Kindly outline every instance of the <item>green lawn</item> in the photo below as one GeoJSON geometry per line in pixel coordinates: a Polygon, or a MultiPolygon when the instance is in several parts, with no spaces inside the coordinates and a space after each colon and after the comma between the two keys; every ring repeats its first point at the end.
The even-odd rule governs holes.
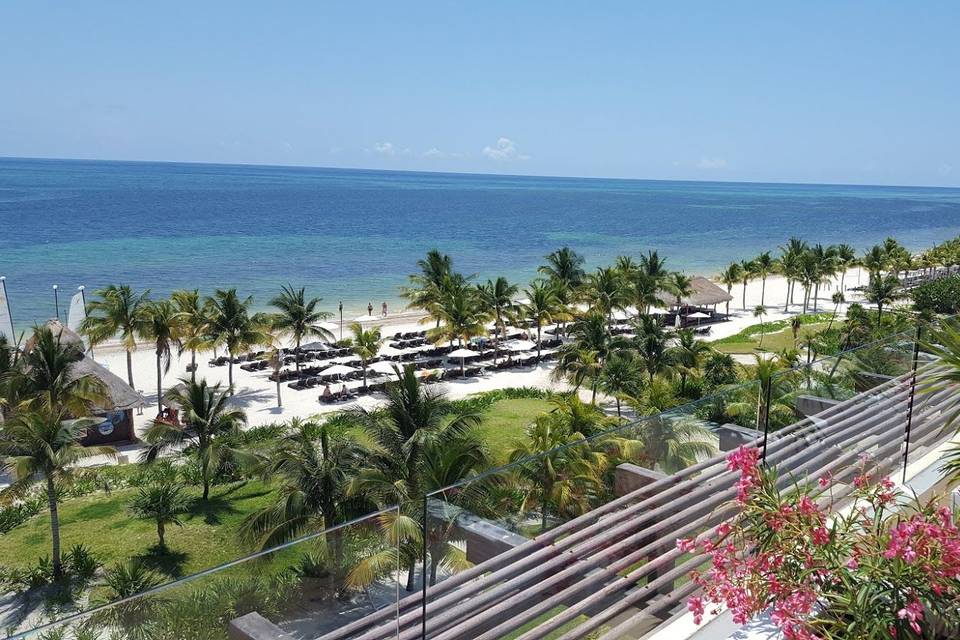
{"type": "MultiPolygon", "coordinates": [[[[260,480],[213,487],[208,503],[200,501],[200,488],[188,487],[186,491],[197,499],[188,514],[182,517],[183,527],[169,525],[166,530],[168,553],[162,554],[156,550],[156,530],[153,522],[133,517],[127,508],[137,489],[131,488],[64,500],[60,506],[62,546],[65,553],[75,544],[82,543],[108,566],[120,561],[139,557],[160,573],[171,578],[187,575],[242,556],[253,551],[241,545],[238,539],[238,527],[245,516],[270,502],[272,490],[260,480]]],[[[525,427],[540,413],[550,409],[550,403],[537,399],[509,399],[496,402],[484,415],[480,429],[490,448],[494,464],[505,464],[507,451],[524,435],[525,427]]],[[[50,555],[49,515],[44,512],[0,537],[0,565],[26,567],[36,564],[38,558],[50,555]]]]}
{"type": "Polygon", "coordinates": [[[525,428],[540,414],[551,409],[552,405],[548,401],[540,399],[508,399],[495,402],[489,410],[484,413],[480,429],[488,445],[494,464],[498,465],[506,463],[506,453],[525,437],[525,428]]]}
{"type": "MultiPolygon", "coordinates": [[[[761,333],[759,324],[749,326],[739,333],[713,342],[712,346],[718,351],[734,354],[748,354],[753,353],[759,349],[768,352],[776,352],[786,349],[794,348],[793,334],[788,321],[767,322],[761,348],[760,341],[761,333]]],[[[809,316],[803,318],[804,322],[801,326],[799,332],[800,341],[807,336],[826,329],[829,325],[830,314],[819,314],[813,317],[809,316]]]]}
{"type": "MultiPolygon", "coordinates": [[[[64,501],[60,507],[62,547],[66,552],[75,544],[82,543],[108,566],[118,561],[139,557],[158,572],[172,578],[190,574],[242,556],[250,551],[239,544],[237,532],[239,525],[245,515],[269,503],[272,490],[259,480],[213,487],[208,503],[199,500],[200,488],[187,488],[188,492],[198,498],[188,514],[182,517],[183,527],[168,525],[166,532],[168,553],[162,554],[156,551],[156,530],[153,522],[134,518],[127,509],[136,489],[117,490],[107,495],[101,492],[87,496],[64,501]]],[[[41,556],[50,556],[49,515],[45,512],[0,537],[0,565],[25,567],[35,564],[41,556]]]]}

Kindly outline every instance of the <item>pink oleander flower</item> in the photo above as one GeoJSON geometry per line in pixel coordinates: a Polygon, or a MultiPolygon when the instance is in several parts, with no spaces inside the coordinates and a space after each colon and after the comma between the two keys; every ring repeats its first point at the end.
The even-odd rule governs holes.
{"type": "Polygon", "coordinates": [[[703,599],[698,596],[688,598],[687,606],[688,610],[693,614],[695,624],[701,624],[705,610],[703,599]]]}
{"type": "Polygon", "coordinates": [[[902,493],[889,478],[871,479],[867,458],[863,458],[854,478],[855,491],[849,496],[842,491],[824,493],[832,485],[833,475],[825,473],[814,483],[780,489],[773,473],[759,466],[759,451],[742,447],[727,456],[728,469],[739,472],[735,482],[739,514],[717,526],[713,534],[700,534],[699,546],[710,558],[709,568],[690,577],[703,593],[687,603],[699,623],[707,606],[726,606],[736,624],[744,624],[767,610],[787,640],[817,640],[821,638],[873,633],[878,627],[922,636],[925,607],[950,608],[960,599],[960,532],[951,510],[931,504],[893,509],[885,506],[896,502],[902,493]],[[886,586],[865,611],[847,612],[846,604],[868,583],[886,586]],[[812,615],[815,610],[834,615],[812,615]],[[843,500],[838,507],[832,501],[843,500]]]}
{"type": "Polygon", "coordinates": [[[676,546],[678,550],[685,553],[695,550],[696,546],[696,542],[691,539],[679,538],[676,542],[676,546]]]}

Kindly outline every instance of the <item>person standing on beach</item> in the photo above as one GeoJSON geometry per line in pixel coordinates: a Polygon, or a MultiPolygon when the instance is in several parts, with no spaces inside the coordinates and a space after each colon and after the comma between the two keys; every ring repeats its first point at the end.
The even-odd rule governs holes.
{"type": "Polygon", "coordinates": [[[371,316],[372,316],[373,308],[372,302],[368,302],[368,315],[371,316]]]}
{"type": "Polygon", "coordinates": [[[385,317],[388,315],[388,309],[386,301],[382,302],[382,316],[385,317]]]}

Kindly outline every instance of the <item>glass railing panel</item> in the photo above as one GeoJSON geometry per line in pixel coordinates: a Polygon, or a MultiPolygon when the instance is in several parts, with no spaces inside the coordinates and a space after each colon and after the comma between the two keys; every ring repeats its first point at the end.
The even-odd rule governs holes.
{"type": "Polygon", "coordinates": [[[377,618],[383,639],[396,637],[398,599],[402,578],[397,541],[393,532],[400,511],[394,508],[383,511],[168,584],[158,584],[158,577],[146,565],[131,563],[106,568],[93,586],[87,610],[45,625],[38,610],[32,617],[35,623],[19,630],[11,637],[30,640],[130,638],[184,640],[218,640],[241,636],[238,632],[255,630],[259,637],[323,638],[327,640],[358,637],[359,632],[348,628],[359,620],[377,618]]]}

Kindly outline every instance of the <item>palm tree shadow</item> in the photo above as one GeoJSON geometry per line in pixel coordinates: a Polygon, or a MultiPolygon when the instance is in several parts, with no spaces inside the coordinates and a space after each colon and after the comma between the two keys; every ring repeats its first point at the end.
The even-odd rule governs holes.
{"type": "Polygon", "coordinates": [[[168,547],[161,547],[158,545],[154,545],[144,552],[133,558],[143,563],[146,567],[175,579],[183,576],[183,568],[188,558],[188,554],[181,551],[172,550],[168,547]]]}
{"type": "Polygon", "coordinates": [[[257,403],[263,403],[275,398],[275,394],[269,390],[247,389],[243,389],[237,391],[230,399],[231,404],[245,409],[257,403]]]}

